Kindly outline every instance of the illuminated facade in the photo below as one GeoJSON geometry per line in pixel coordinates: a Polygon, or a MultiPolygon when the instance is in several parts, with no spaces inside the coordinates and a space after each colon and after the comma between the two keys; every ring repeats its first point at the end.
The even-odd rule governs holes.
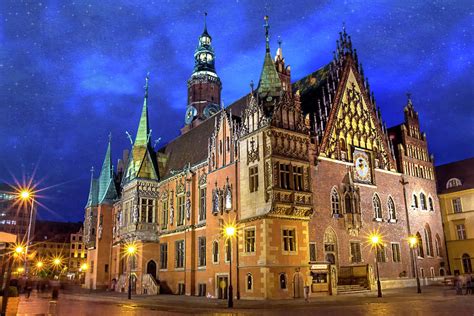
{"type": "Polygon", "coordinates": [[[92,178],[85,216],[84,231],[90,269],[86,275],[86,287],[111,287],[120,292],[128,288],[128,276],[132,272],[133,290],[139,293],[159,292],[226,298],[231,267],[234,293],[241,298],[289,298],[302,296],[304,281],[320,263],[332,263],[339,275],[330,281],[344,287],[354,279],[356,269],[365,272],[365,279],[356,285],[367,288],[373,275],[374,252],[366,245],[369,232],[380,231],[384,243],[377,253],[382,280],[406,280],[414,275],[412,259],[406,238],[411,234],[420,236],[420,250],[417,254],[420,275],[426,277],[444,274],[443,236],[432,161],[427,152],[426,138],[419,130],[418,117],[410,98],[405,106],[405,123],[389,129],[385,127],[349,36],[341,31],[334,59],[324,67],[293,83],[280,46],[274,59],[271,55],[267,23],[263,67],[257,87],[252,84],[249,94],[224,109],[220,106],[221,83],[215,68],[211,38],[206,28],[199,39],[194,70],[188,82],[188,99],[184,127],[178,137],[156,151],[152,147],[148,117],[148,83],[138,130],[130,154],[124,155],[116,174],[112,170],[109,145],[99,179],[92,178]],[[221,232],[227,223],[237,224],[237,236],[228,241],[221,232]],[[125,256],[125,246],[131,243],[137,246],[138,252],[133,256],[125,256]],[[434,240],[439,237],[441,241],[435,249],[434,240]]]}
{"type": "Polygon", "coordinates": [[[474,258],[474,158],[470,158],[436,167],[438,190],[445,234],[450,270],[452,274],[467,274],[473,272],[474,258]]]}

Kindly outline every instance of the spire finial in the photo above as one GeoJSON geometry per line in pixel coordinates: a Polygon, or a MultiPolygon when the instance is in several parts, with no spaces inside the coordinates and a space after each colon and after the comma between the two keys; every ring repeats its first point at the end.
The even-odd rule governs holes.
{"type": "Polygon", "coordinates": [[[265,15],[264,19],[265,21],[264,28],[265,28],[266,46],[266,52],[270,52],[269,39],[269,27],[270,27],[268,23],[269,18],[268,15],[265,15]]]}
{"type": "Polygon", "coordinates": [[[150,72],[147,72],[147,74],[145,80],[145,87],[144,85],[145,91],[145,98],[148,98],[148,94],[149,78],[150,72]]]}
{"type": "Polygon", "coordinates": [[[282,41],[280,36],[278,36],[278,45],[281,50],[281,47],[282,41]]]}
{"type": "Polygon", "coordinates": [[[108,136],[109,140],[109,144],[111,142],[112,138],[112,134],[110,131],[108,136]]]}
{"type": "Polygon", "coordinates": [[[204,12],[204,30],[206,33],[207,29],[207,12],[204,12]]]}
{"type": "Polygon", "coordinates": [[[407,99],[407,101],[408,105],[412,106],[412,102],[411,97],[412,94],[409,92],[406,93],[407,99]]]}
{"type": "Polygon", "coordinates": [[[253,95],[254,89],[254,82],[252,79],[250,82],[251,91],[253,95]]]}
{"type": "Polygon", "coordinates": [[[92,166],[90,170],[91,174],[91,178],[93,178],[94,172],[94,167],[92,166]]]}

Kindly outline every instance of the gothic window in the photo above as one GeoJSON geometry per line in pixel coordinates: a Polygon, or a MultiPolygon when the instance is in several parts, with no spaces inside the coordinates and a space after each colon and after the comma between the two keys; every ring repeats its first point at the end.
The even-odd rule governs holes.
{"type": "Polygon", "coordinates": [[[389,219],[392,220],[396,220],[397,218],[396,214],[395,205],[393,200],[392,197],[389,197],[387,205],[387,207],[389,215],[389,219]]]}
{"type": "Polygon", "coordinates": [[[362,262],[361,253],[361,249],[359,240],[354,242],[350,242],[350,250],[351,262],[354,263],[358,263],[362,262]]]}
{"type": "Polygon", "coordinates": [[[331,192],[331,204],[332,214],[335,215],[340,215],[340,202],[339,195],[336,189],[337,188],[333,188],[331,192]]]}
{"type": "Polygon", "coordinates": [[[470,254],[464,253],[462,257],[462,261],[463,269],[465,274],[472,273],[472,266],[471,259],[469,255],[470,254]]]}
{"type": "Polygon", "coordinates": [[[296,242],[295,229],[283,229],[282,233],[283,237],[283,250],[286,252],[292,252],[296,251],[296,242]]]}
{"type": "Polygon", "coordinates": [[[255,235],[255,228],[245,229],[245,252],[250,253],[254,253],[255,251],[256,236],[255,235]]]}
{"type": "Polygon", "coordinates": [[[166,200],[162,202],[162,212],[161,225],[162,229],[166,229],[168,224],[168,201],[166,200]]]}
{"type": "Polygon", "coordinates": [[[437,233],[435,239],[435,244],[436,256],[438,257],[442,257],[441,244],[441,240],[439,235],[437,233]]]}
{"type": "Polygon", "coordinates": [[[285,273],[281,273],[279,277],[280,283],[280,288],[282,289],[286,289],[287,287],[287,278],[285,273]]]}
{"type": "Polygon", "coordinates": [[[232,249],[231,240],[230,238],[227,238],[226,243],[225,260],[227,262],[229,262],[231,258],[232,255],[231,250],[232,249]]]}
{"type": "Polygon", "coordinates": [[[253,279],[252,274],[248,273],[250,274],[247,274],[246,283],[246,289],[247,291],[251,291],[253,288],[253,279]]]}
{"type": "Polygon", "coordinates": [[[249,168],[249,184],[250,192],[256,192],[258,189],[258,166],[254,166],[249,168]]]}
{"type": "Polygon", "coordinates": [[[455,187],[463,185],[462,184],[462,182],[457,178],[452,178],[447,181],[446,186],[447,189],[455,187]]]}
{"type": "Polygon", "coordinates": [[[168,244],[166,243],[161,243],[160,246],[160,269],[167,269],[168,257],[167,258],[168,252],[168,244]]]}
{"type": "Polygon", "coordinates": [[[213,258],[213,263],[218,263],[219,261],[219,246],[218,241],[214,241],[213,244],[212,250],[213,258]]]}
{"type": "Polygon", "coordinates": [[[413,206],[414,208],[418,208],[418,199],[416,194],[413,194],[413,206]]]}
{"type": "Polygon", "coordinates": [[[184,268],[185,249],[184,240],[180,240],[175,242],[175,267],[178,268],[184,268]]]}
{"type": "Polygon", "coordinates": [[[434,211],[434,206],[432,197],[429,197],[428,199],[429,209],[430,211],[434,211]]]}
{"type": "Polygon", "coordinates": [[[354,213],[353,211],[352,202],[351,198],[349,194],[346,194],[344,199],[345,205],[345,212],[348,213],[354,213]]]}
{"type": "Polygon", "coordinates": [[[422,210],[426,210],[427,209],[426,198],[425,194],[424,193],[420,193],[420,206],[422,210]]]}
{"type": "Polygon", "coordinates": [[[280,184],[280,188],[285,189],[290,189],[290,165],[286,164],[279,164],[279,172],[280,184]]]}
{"type": "Polygon", "coordinates": [[[400,244],[398,243],[393,243],[391,244],[392,252],[392,261],[395,262],[401,262],[400,244]]]}
{"type": "Polygon", "coordinates": [[[201,187],[199,190],[199,221],[205,221],[206,219],[206,187],[201,187]]]}
{"type": "Polygon", "coordinates": [[[230,185],[227,185],[226,189],[225,190],[225,209],[227,210],[231,210],[232,208],[232,193],[230,185]]]}
{"type": "Polygon", "coordinates": [[[417,241],[418,240],[417,244],[418,248],[418,256],[420,257],[424,257],[423,241],[422,240],[421,235],[418,231],[416,234],[417,241]]]}
{"type": "Polygon", "coordinates": [[[376,193],[373,197],[373,201],[374,217],[376,219],[382,219],[382,212],[380,199],[376,193]]]}
{"type": "Polygon", "coordinates": [[[198,240],[198,266],[201,267],[206,266],[206,237],[199,237],[198,240]]]}
{"type": "Polygon", "coordinates": [[[301,167],[293,166],[293,178],[294,190],[299,191],[303,191],[303,167],[301,167]]]}
{"type": "Polygon", "coordinates": [[[454,198],[452,201],[453,209],[454,213],[461,213],[462,211],[461,199],[459,198],[454,198]]]}
{"type": "Polygon", "coordinates": [[[185,212],[185,196],[183,195],[181,195],[177,197],[178,208],[177,221],[177,225],[180,226],[184,224],[185,212]]]}
{"type": "Polygon", "coordinates": [[[309,257],[311,262],[315,262],[317,258],[316,255],[316,243],[312,242],[310,242],[309,245],[309,257]]]}

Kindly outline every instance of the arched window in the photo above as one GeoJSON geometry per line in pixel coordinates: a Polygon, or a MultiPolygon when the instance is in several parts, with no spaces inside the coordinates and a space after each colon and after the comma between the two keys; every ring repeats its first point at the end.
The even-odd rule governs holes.
{"type": "Polygon", "coordinates": [[[463,185],[462,184],[462,182],[457,178],[452,178],[447,181],[446,186],[447,189],[455,187],[463,185]]]}
{"type": "Polygon", "coordinates": [[[435,242],[435,247],[436,253],[435,253],[437,257],[442,257],[442,253],[441,242],[440,236],[437,234],[436,233],[435,242]]]}
{"type": "Polygon", "coordinates": [[[218,263],[219,259],[219,246],[218,241],[214,241],[213,244],[212,250],[213,258],[213,263],[218,263]]]}
{"type": "Polygon", "coordinates": [[[417,245],[418,251],[418,256],[420,257],[424,257],[423,243],[421,235],[418,231],[416,234],[416,236],[418,241],[417,245]]]}
{"type": "Polygon", "coordinates": [[[434,211],[434,206],[432,197],[429,197],[428,199],[429,209],[430,211],[434,211]]]}
{"type": "Polygon", "coordinates": [[[424,193],[420,193],[420,206],[422,210],[426,210],[427,209],[426,198],[425,194],[424,193]]]}
{"type": "Polygon", "coordinates": [[[250,274],[247,274],[246,283],[246,289],[247,291],[251,291],[253,288],[253,279],[252,274],[248,273],[250,274]]]}
{"type": "Polygon", "coordinates": [[[339,195],[336,189],[337,188],[333,188],[331,192],[331,204],[332,214],[335,215],[340,215],[340,200],[339,195]]]}
{"type": "Polygon", "coordinates": [[[413,206],[414,208],[418,208],[418,199],[416,194],[413,194],[413,206]]]}
{"type": "Polygon", "coordinates": [[[345,212],[348,213],[353,213],[352,202],[349,194],[346,194],[345,197],[345,212]]]}
{"type": "Polygon", "coordinates": [[[433,250],[432,237],[430,228],[428,224],[426,224],[424,230],[425,239],[426,249],[426,255],[429,256],[433,256],[433,250]]]}
{"type": "Polygon", "coordinates": [[[389,219],[392,220],[396,220],[397,218],[396,214],[395,205],[393,200],[392,197],[389,197],[387,204],[387,207],[389,215],[389,219]]]}
{"type": "Polygon", "coordinates": [[[280,288],[282,289],[286,289],[287,287],[287,280],[286,275],[285,273],[281,273],[279,277],[280,283],[280,288]]]}
{"type": "Polygon", "coordinates": [[[382,212],[380,199],[376,193],[373,197],[373,203],[374,215],[375,219],[381,219],[382,217],[382,212]]]}
{"type": "Polygon", "coordinates": [[[472,273],[472,268],[471,259],[469,255],[470,254],[465,253],[462,257],[462,262],[464,273],[472,273]]]}
{"type": "Polygon", "coordinates": [[[232,247],[231,244],[231,240],[229,237],[226,241],[226,244],[225,261],[228,262],[231,260],[232,253],[231,252],[232,247]]]}

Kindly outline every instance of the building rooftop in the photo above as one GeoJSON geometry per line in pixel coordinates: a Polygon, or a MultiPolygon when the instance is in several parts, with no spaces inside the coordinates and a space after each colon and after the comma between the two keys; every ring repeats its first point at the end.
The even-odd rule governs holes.
{"type": "Polygon", "coordinates": [[[442,165],[436,167],[437,185],[437,189],[439,194],[449,193],[454,192],[461,191],[474,188],[474,157],[454,162],[442,165]]]}

